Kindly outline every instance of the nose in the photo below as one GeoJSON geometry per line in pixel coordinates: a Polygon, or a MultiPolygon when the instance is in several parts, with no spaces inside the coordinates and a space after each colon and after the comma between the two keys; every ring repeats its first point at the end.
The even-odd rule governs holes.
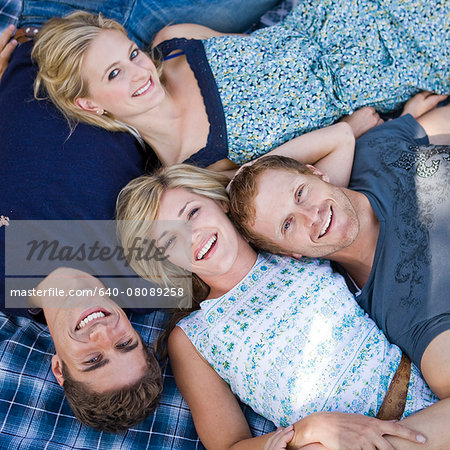
{"type": "Polygon", "coordinates": [[[318,208],[313,206],[308,206],[302,205],[297,213],[300,217],[299,217],[304,224],[306,226],[310,226],[317,220],[318,212],[318,208]]]}
{"type": "Polygon", "coordinates": [[[108,328],[100,324],[99,324],[94,327],[90,334],[90,340],[98,345],[102,346],[106,346],[111,344],[112,340],[109,334],[108,328]]]}
{"type": "Polygon", "coordinates": [[[149,71],[143,67],[138,64],[133,64],[132,62],[132,77],[133,81],[147,80],[149,75],[149,71]]]}

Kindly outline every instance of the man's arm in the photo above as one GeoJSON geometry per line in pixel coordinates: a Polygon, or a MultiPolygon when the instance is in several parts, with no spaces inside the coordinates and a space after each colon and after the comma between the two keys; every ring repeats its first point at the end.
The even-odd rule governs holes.
{"type": "Polygon", "coordinates": [[[18,44],[15,39],[11,39],[14,34],[15,30],[16,29],[14,25],[9,25],[0,36],[0,81],[7,67],[12,53],[18,44]]]}
{"type": "MultiPolygon", "coordinates": [[[[344,123],[339,123],[304,134],[293,139],[283,144],[260,157],[261,158],[271,155],[279,155],[292,158],[304,164],[310,164],[314,166],[329,177],[329,181],[334,184],[340,186],[348,186],[352,167],[354,154],[355,140],[351,127],[344,123]]],[[[252,161],[246,164],[251,164],[255,161],[252,161]]],[[[223,174],[230,176],[227,172],[223,174]]]]}

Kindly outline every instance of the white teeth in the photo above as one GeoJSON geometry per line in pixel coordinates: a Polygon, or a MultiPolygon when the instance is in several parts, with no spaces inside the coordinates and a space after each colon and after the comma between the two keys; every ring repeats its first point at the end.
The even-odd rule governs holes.
{"type": "Polygon", "coordinates": [[[327,221],[324,226],[319,236],[320,237],[322,237],[326,232],[330,224],[332,217],[332,211],[330,210],[329,216],[327,221]]]}
{"type": "Polygon", "coordinates": [[[100,312],[96,312],[92,313],[86,317],[82,320],[80,322],[77,326],[76,329],[80,329],[82,328],[88,323],[93,320],[101,317],[105,317],[105,315],[104,313],[99,311],[100,312]]]}
{"type": "Polygon", "coordinates": [[[141,88],[135,92],[132,96],[138,96],[142,94],[146,91],[148,90],[152,83],[150,78],[147,83],[141,88]]]}
{"type": "Polygon", "coordinates": [[[216,242],[217,238],[217,236],[215,235],[208,240],[204,246],[197,255],[196,259],[198,260],[202,259],[204,255],[208,252],[212,245],[216,242]]]}

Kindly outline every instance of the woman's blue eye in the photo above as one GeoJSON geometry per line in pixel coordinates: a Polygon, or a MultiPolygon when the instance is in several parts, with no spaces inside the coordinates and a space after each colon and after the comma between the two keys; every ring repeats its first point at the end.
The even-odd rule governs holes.
{"type": "Polygon", "coordinates": [[[133,50],[130,55],[130,60],[132,60],[138,56],[139,52],[139,51],[137,48],[133,50]]]}
{"type": "Polygon", "coordinates": [[[301,197],[303,192],[303,188],[300,188],[297,192],[297,198],[300,198],[301,197]]]}
{"type": "Polygon", "coordinates": [[[175,237],[170,237],[172,238],[168,239],[165,245],[165,249],[169,248],[175,240],[175,237]]]}
{"type": "Polygon", "coordinates": [[[119,73],[119,69],[114,69],[114,70],[110,72],[108,76],[108,80],[111,80],[115,78],[119,73]]]}
{"type": "Polygon", "coordinates": [[[189,220],[193,217],[194,217],[197,212],[198,212],[199,208],[195,208],[191,210],[188,215],[188,220],[189,220]]]}
{"type": "Polygon", "coordinates": [[[290,226],[290,221],[286,221],[283,226],[283,231],[287,231],[290,226]]]}

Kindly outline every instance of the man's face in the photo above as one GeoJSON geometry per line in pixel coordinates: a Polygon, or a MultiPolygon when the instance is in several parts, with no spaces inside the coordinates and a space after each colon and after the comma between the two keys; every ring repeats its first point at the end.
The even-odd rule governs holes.
{"type": "Polygon", "coordinates": [[[254,200],[256,215],[255,223],[248,228],[267,238],[276,245],[286,250],[286,253],[298,256],[302,255],[312,257],[326,257],[350,245],[355,239],[359,231],[359,223],[356,211],[345,193],[344,189],[336,187],[322,180],[319,176],[310,174],[301,174],[291,171],[279,169],[269,169],[261,174],[257,179],[257,194],[254,200]]]}
{"type": "MultiPolygon", "coordinates": [[[[146,366],[146,360],[140,337],[132,326],[123,310],[117,304],[107,297],[96,296],[75,296],[66,298],[60,302],[59,307],[50,307],[44,308],[47,323],[54,342],[56,353],[52,361],[52,369],[60,385],[64,382],[62,371],[61,360],[65,363],[68,371],[74,380],[85,383],[90,389],[96,392],[103,392],[117,390],[131,385],[143,376],[146,366]]],[[[97,280],[92,283],[98,283],[99,287],[104,286],[97,280]]]]}

